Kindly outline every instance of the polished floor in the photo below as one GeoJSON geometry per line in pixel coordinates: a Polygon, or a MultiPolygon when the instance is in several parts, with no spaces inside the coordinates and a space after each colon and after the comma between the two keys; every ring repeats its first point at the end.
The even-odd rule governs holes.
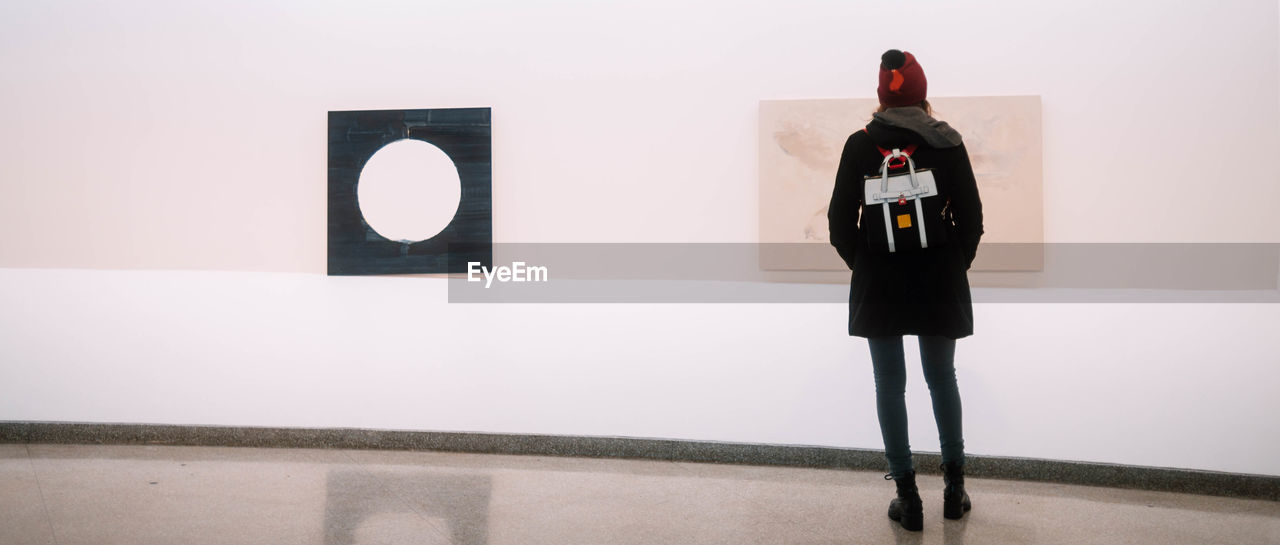
{"type": "Polygon", "coordinates": [[[854,544],[858,543],[1039,544],[1280,544],[1280,502],[971,478],[968,482],[975,509],[961,522],[941,518],[941,477],[921,476],[926,518],[924,532],[903,532],[884,516],[894,486],[874,472],[648,461],[423,452],[139,446],[96,446],[0,444],[0,544],[437,544],[854,544]]]}

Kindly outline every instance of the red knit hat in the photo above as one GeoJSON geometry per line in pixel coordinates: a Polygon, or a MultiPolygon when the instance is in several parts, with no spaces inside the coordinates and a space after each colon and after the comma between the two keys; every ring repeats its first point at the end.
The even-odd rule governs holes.
{"type": "Polygon", "coordinates": [[[877,91],[880,104],[890,107],[909,106],[920,102],[926,99],[927,83],[923,70],[911,53],[897,50],[889,50],[883,54],[879,72],[879,86],[877,91]]]}

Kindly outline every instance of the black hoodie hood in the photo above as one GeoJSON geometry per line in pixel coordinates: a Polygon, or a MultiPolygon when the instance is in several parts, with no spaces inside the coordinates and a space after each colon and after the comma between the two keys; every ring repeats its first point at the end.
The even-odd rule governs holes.
{"type": "Polygon", "coordinates": [[[908,143],[922,142],[934,148],[949,148],[959,146],[962,142],[961,135],[945,122],[934,119],[917,106],[887,108],[884,112],[874,112],[872,123],[868,125],[868,133],[877,144],[883,146],[896,146],[908,143]]]}

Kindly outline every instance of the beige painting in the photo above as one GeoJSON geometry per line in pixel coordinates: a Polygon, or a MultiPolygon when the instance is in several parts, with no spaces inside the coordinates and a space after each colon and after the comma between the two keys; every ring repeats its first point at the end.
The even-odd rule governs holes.
{"type": "MultiPolygon", "coordinates": [[[[828,242],[827,210],[843,145],[849,135],[865,126],[878,105],[876,98],[761,101],[759,114],[760,208],[760,240],[770,249],[762,252],[761,265],[764,270],[847,270],[828,242]]],[[[971,160],[984,210],[984,251],[980,251],[972,270],[1041,270],[1042,257],[1038,244],[1043,242],[1041,111],[1039,96],[1004,96],[1000,97],[941,97],[929,99],[936,118],[947,122],[961,133],[971,160]],[[1021,243],[1018,251],[986,251],[989,243],[1021,243]]]]}

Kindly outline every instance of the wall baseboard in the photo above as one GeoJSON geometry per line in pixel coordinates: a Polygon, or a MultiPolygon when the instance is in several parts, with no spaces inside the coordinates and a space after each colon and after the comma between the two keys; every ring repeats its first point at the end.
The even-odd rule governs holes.
{"type": "MultiPolygon", "coordinates": [[[[452,452],[636,459],[886,471],[883,450],[793,445],[758,444],[618,437],[538,435],[460,432],[404,431],[341,428],[290,428],[0,421],[0,443],[92,444],[364,449],[448,451],[452,452]]],[[[973,477],[1036,481],[1271,500],[1280,502],[1280,476],[1244,474],[1182,469],[967,454],[965,475],[973,477]]],[[[914,453],[918,472],[936,474],[941,461],[938,453],[914,453]]]]}

